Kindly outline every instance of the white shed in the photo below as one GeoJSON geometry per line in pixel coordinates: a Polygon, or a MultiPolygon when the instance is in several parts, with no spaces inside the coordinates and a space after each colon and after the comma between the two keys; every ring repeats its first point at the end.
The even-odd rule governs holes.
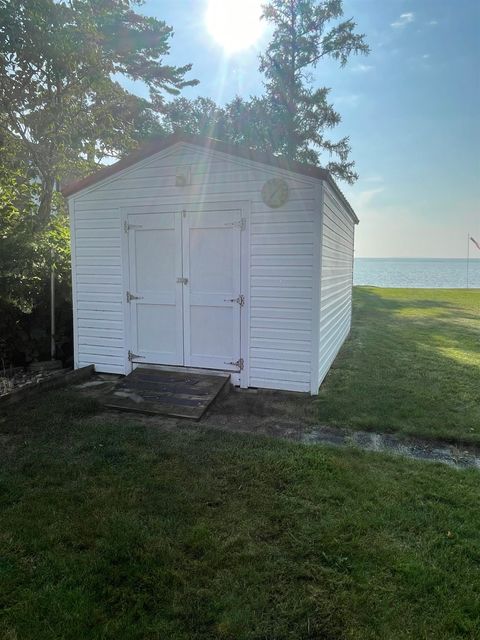
{"type": "Polygon", "coordinates": [[[350,330],[355,214],[328,171],[211,139],[176,135],[153,142],[123,160],[63,189],[70,204],[75,368],[94,363],[96,371],[127,374],[139,363],[170,367],[206,368],[230,372],[235,385],[316,393],[350,330]]]}

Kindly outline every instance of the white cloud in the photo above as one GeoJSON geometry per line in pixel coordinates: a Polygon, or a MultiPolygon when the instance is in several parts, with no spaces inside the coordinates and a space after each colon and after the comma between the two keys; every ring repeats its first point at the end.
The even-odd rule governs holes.
{"type": "Polygon", "coordinates": [[[355,72],[365,73],[371,71],[374,67],[371,65],[361,64],[359,64],[352,67],[352,71],[355,72]]]}
{"type": "Polygon", "coordinates": [[[438,25],[438,21],[434,19],[428,22],[428,25],[432,26],[436,26],[438,25]]]}
{"type": "Polygon", "coordinates": [[[360,100],[360,95],[351,93],[353,94],[347,94],[338,96],[334,99],[335,104],[343,105],[349,107],[356,107],[360,100]]]}
{"type": "Polygon", "coordinates": [[[414,13],[412,12],[407,12],[409,13],[404,13],[400,15],[400,16],[395,22],[391,23],[391,26],[395,28],[400,28],[405,26],[408,24],[412,23],[414,20],[414,13]]]}
{"type": "Polygon", "coordinates": [[[350,200],[354,209],[359,213],[364,211],[369,208],[369,206],[375,198],[376,195],[384,191],[384,187],[378,187],[376,188],[368,189],[360,191],[357,193],[352,192],[352,195],[350,196],[350,200]]]}
{"type": "Polygon", "coordinates": [[[430,54],[424,54],[423,53],[422,57],[425,61],[426,60],[430,58],[430,54]]]}

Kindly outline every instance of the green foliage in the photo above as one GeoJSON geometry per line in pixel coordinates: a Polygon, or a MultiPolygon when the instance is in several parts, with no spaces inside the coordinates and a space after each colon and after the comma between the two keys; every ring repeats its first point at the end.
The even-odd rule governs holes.
{"type": "Polygon", "coordinates": [[[49,278],[51,267],[55,267],[58,314],[58,344],[68,342],[71,331],[69,313],[63,308],[70,298],[70,273],[69,236],[66,216],[60,194],[55,194],[53,205],[55,214],[49,218],[46,224],[40,227],[36,224],[40,187],[28,165],[17,161],[19,151],[15,143],[0,149],[2,160],[0,167],[0,356],[6,362],[19,362],[28,361],[35,357],[48,356],[49,312],[49,278]]]}
{"type": "Polygon", "coordinates": [[[34,165],[41,182],[38,222],[43,225],[49,216],[56,181],[86,171],[107,156],[117,156],[131,149],[143,138],[159,128],[157,116],[164,106],[164,93],[177,95],[183,87],[196,84],[196,80],[184,80],[191,66],[176,67],[163,64],[163,56],[168,54],[172,29],[162,21],[134,13],[135,0],[77,0],[73,2],[49,0],[19,0],[15,2],[0,0],[0,102],[4,116],[0,120],[0,131],[16,137],[21,145],[24,156],[34,165]],[[150,100],[140,99],[122,88],[116,80],[119,74],[145,83],[149,88],[150,100]]]}

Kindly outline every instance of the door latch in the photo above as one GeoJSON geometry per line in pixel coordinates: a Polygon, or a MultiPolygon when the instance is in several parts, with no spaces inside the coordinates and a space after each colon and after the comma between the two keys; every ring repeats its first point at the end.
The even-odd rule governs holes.
{"type": "Polygon", "coordinates": [[[176,280],[177,283],[180,283],[186,285],[188,284],[188,278],[180,277],[179,276],[176,280]]]}
{"type": "Polygon", "coordinates": [[[223,226],[238,228],[241,230],[239,231],[245,231],[246,227],[246,219],[244,218],[239,219],[241,220],[231,223],[225,223],[225,225],[223,226]]]}
{"type": "Polygon", "coordinates": [[[143,296],[138,296],[131,294],[128,290],[126,293],[126,299],[127,303],[129,303],[133,300],[143,299],[143,296]]]}
{"type": "Polygon", "coordinates": [[[231,365],[237,367],[241,372],[244,368],[244,359],[242,358],[240,358],[236,361],[228,362],[224,362],[224,364],[226,364],[231,365]]]}
{"type": "Polygon", "coordinates": [[[243,307],[245,304],[245,298],[243,294],[240,294],[237,298],[231,299],[224,299],[225,302],[234,302],[240,305],[240,307],[243,307]]]}

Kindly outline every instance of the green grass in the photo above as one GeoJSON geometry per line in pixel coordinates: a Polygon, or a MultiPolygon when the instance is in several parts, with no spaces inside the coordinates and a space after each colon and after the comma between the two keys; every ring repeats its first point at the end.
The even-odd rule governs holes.
{"type": "Polygon", "coordinates": [[[354,291],[354,308],[352,332],[322,387],[318,402],[318,414],[321,422],[363,429],[398,432],[405,435],[412,435],[471,443],[480,443],[480,290],[391,289],[356,287],[354,291]]]}
{"type": "Polygon", "coordinates": [[[11,640],[149,639],[188,640],[425,639],[480,638],[480,474],[348,450],[338,450],[205,430],[196,425],[168,431],[129,417],[112,423],[98,414],[94,403],[65,392],[55,392],[36,403],[12,411],[0,425],[0,637],[11,640]]]}

